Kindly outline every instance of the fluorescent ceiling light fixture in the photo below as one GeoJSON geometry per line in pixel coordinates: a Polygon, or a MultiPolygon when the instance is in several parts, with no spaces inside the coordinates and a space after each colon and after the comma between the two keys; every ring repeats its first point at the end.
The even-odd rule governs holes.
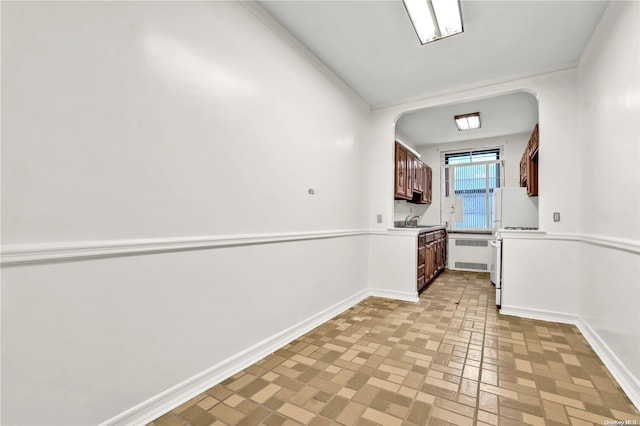
{"type": "Polygon", "coordinates": [[[458,115],[454,117],[456,125],[459,131],[466,130],[470,130],[477,129],[481,127],[480,116],[480,112],[476,112],[462,115],[458,115]]]}
{"type": "Polygon", "coordinates": [[[421,44],[425,44],[446,37],[463,32],[462,22],[458,0],[403,0],[404,4],[421,44]]]}

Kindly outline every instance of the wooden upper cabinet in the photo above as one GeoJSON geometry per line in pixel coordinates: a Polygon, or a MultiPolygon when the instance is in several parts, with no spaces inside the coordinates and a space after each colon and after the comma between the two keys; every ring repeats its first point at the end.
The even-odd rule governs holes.
{"type": "Polygon", "coordinates": [[[522,187],[526,187],[527,177],[527,167],[526,154],[526,150],[520,161],[520,186],[522,187]]]}
{"type": "Polygon", "coordinates": [[[431,168],[428,166],[402,145],[397,142],[395,144],[395,175],[394,198],[423,204],[427,203],[431,203],[431,168]]]}
{"type": "Polygon", "coordinates": [[[410,199],[412,195],[411,191],[408,187],[409,177],[407,150],[401,144],[395,143],[395,183],[394,198],[399,199],[410,199]]]}
{"type": "Polygon", "coordinates": [[[432,202],[432,192],[433,184],[432,173],[432,169],[428,166],[426,166],[426,174],[425,185],[425,189],[427,192],[426,202],[429,204],[433,203],[432,202]]]}
{"type": "Polygon", "coordinates": [[[413,188],[413,192],[416,193],[422,194],[424,186],[424,169],[425,165],[422,161],[417,158],[414,158],[414,171],[413,188]]]}
{"type": "Polygon", "coordinates": [[[415,185],[415,179],[417,174],[416,171],[416,158],[414,154],[407,150],[407,167],[408,171],[407,190],[407,197],[412,198],[413,193],[415,185]]]}
{"type": "Polygon", "coordinates": [[[538,149],[539,145],[539,139],[538,124],[536,124],[533,131],[528,145],[529,153],[529,157],[533,158],[533,157],[537,156],[538,149]]]}
{"type": "Polygon", "coordinates": [[[528,162],[527,175],[528,176],[527,181],[527,194],[530,196],[538,196],[538,169],[537,156],[535,159],[533,158],[528,162]]]}
{"type": "Polygon", "coordinates": [[[420,204],[431,204],[432,200],[432,170],[430,167],[423,163],[424,167],[423,172],[423,190],[420,199],[420,204]]]}
{"type": "Polygon", "coordinates": [[[538,196],[538,159],[539,137],[538,124],[536,124],[527,145],[520,162],[520,186],[527,188],[527,194],[530,196],[538,196]]]}

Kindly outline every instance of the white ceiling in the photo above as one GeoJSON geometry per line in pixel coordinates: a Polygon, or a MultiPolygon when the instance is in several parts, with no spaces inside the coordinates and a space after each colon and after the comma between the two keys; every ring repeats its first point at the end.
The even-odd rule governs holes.
{"type": "MultiPolygon", "coordinates": [[[[525,0],[497,1],[460,0],[464,33],[424,45],[419,42],[401,0],[356,1],[340,0],[302,1],[258,0],[258,4],[316,56],[354,91],[374,109],[490,83],[568,68],[576,66],[583,51],[606,6],[608,1],[588,0],[555,1],[525,0]]],[[[399,124],[399,129],[420,144],[489,137],[530,131],[537,120],[537,103],[532,111],[531,97],[501,97],[493,101],[472,102],[468,105],[446,106],[405,116],[399,124]],[[465,134],[451,131],[453,115],[481,110],[484,128],[465,134]]]]}
{"type": "Polygon", "coordinates": [[[468,102],[423,109],[405,114],[398,119],[396,127],[402,136],[409,137],[407,143],[419,145],[454,142],[487,138],[520,133],[530,133],[538,121],[538,103],[534,96],[525,92],[516,93],[468,102]],[[480,111],[481,129],[462,131],[457,130],[453,116],[480,111]]]}
{"type": "Polygon", "coordinates": [[[593,0],[551,1],[460,1],[464,33],[424,45],[420,45],[401,0],[365,1],[328,0],[322,1],[293,1],[261,0],[259,4],[374,108],[438,93],[446,92],[484,82],[502,80],[507,77],[528,75],[575,66],[607,3],[593,0]]]}

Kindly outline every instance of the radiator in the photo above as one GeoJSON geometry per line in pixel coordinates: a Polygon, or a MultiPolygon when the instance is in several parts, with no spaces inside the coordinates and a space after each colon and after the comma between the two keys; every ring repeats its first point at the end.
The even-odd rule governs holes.
{"type": "Polygon", "coordinates": [[[448,269],[485,272],[490,272],[491,253],[491,249],[489,243],[490,236],[483,235],[478,237],[466,236],[462,237],[458,237],[454,234],[449,234],[448,255],[448,269]]]}

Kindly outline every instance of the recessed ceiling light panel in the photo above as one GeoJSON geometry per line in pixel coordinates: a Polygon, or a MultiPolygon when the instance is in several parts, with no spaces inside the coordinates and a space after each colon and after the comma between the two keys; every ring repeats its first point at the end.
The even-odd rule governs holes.
{"type": "Polygon", "coordinates": [[[446,37],[463,32],[462,22],[458,0],[403,0],[404,4],[421,44],[425,44],[446,37]]]}
{"type": "Polygon", "coordinates": [[[475,112],[469,114],[457,115],[454,117],[456,125],[459,131],[477,129],[481,127],[480,116],[480,112],[475,112]]]}

